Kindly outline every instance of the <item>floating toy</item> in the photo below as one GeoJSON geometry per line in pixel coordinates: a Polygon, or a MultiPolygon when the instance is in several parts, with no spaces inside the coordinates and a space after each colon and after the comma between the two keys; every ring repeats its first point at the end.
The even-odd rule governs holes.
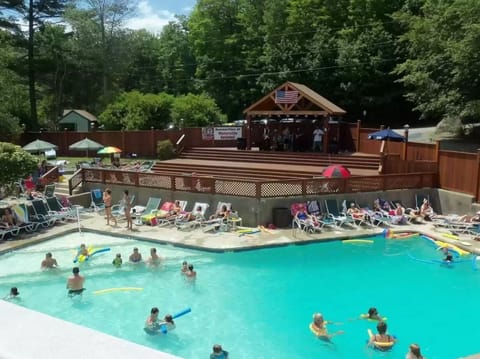
{"type": "Polygon", "coordinates": [[[417,237],[419,234],[420,233],[410,232],[404,232],[400,233],[392,233],[388,236],[385,238],[392,239],[408,239],[417,237]]]}
{"type": "Polygon", "coordinates": [[[371,240],[367,240],[355,239],[351,239],[349,240],[342,240],[342,243],[356,243],[371,244],[375,241],[371,240]]]}
{"type": "Polygon", "coordinates": [[[88,251],[88,255],[78,254],[75,257],[73,261],[73,263],[82,262],[87,261],[91,256],[104,252],[110,251],[110,248],[107,248],[95,249],[92,247],[90,247],[86,250],[88,251]]]}
{"type": "MultiPolygon", "coordinates": [[[[389,342],[384,342],[372,341],[373,344],[375,349],[377,349],[381,351],[387,351],[391,349],[395,344],[395,340],[393,340],[389,342]]],[[[367,331],[370,339],[371,341],[375,336],[371,330],[372,329],[368,329],[367,331]]],[[[395,336],[390,336],[395,339],[396,339],[395,336]]]]}
{"type": "Polygon", "coordinates": [[[436,241],[436,244],[441,248],[448,248],[448,250],[458,254],[462,256],[464,255],[468,255],[471,253],[458,247],[452,244],[440,241],[436,241]]]}
{"type": "Polygon", "coordinates": [[[110,288],[96,291],[92,292],[97,295],[113,292],[124,291],[142,291],[143,289],[144,288],[132,287],[122,287],[120,288],[110,288]]]}

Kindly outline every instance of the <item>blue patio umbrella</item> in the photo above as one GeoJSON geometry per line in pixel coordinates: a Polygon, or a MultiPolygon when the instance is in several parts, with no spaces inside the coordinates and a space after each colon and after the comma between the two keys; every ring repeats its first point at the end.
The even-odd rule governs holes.
{"type": "Polygon", "coordinates": [[[403,136],[397,133],[389,128],[382,130],[372,133],[368,134],[368,139],[384,141],[401,142],[405,142],[406,138],[403,136]]]}

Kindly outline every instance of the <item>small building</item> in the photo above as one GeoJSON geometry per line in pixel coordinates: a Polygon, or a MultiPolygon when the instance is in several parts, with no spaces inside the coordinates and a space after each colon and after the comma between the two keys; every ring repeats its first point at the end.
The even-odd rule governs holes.
{"type": "Polygon", "coordinates": [[[96,117],[87,111],[83,110],[73,109],[67,109],[69,110],[64,110],[62,119],[59,122],[59,129],[62,130],[81,132],[87,132],[92,130],[98,127],[98,121],[96,117]]]}

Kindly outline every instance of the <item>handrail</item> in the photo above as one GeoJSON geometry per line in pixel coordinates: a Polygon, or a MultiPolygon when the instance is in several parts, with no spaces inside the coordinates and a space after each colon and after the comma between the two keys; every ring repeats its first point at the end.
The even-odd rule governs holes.
{"type": "Polygon", "coordinates": [[[41,182],[44,186],[53,182],[57,182],[59,177],[59,170],[58,166],[54,166],[39,178],[40,184],[41,182]]]}
{"type": "Polygon", "coordinates": [[[180,145],[183,141],[186,136],[185,134],[181,134],[183,135],[177,140],[175,144],[176,148],[175,147],[176,153],[178,156],[182,151],[183,153],[184,146],[180,147],[180,145]]]}
{"type": "Polygon", "coordinates": [[[69,195],[72,195],[74,189],[84,182],[83,169],[84,168],[80,168],[69,178],[68,183],[69,191],[69,195]]]}

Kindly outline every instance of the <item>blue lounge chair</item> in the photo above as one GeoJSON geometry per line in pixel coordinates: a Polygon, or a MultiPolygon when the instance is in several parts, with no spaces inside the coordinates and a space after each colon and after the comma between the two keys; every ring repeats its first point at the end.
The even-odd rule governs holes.
{"type": "Polygon", "coordinates": [[[100,211],[105,209],[105,204],[103,200],[103,191],[100,189],[93,189],[90,191],[91,195],[91,208],[96,212],[100,211]]]}

